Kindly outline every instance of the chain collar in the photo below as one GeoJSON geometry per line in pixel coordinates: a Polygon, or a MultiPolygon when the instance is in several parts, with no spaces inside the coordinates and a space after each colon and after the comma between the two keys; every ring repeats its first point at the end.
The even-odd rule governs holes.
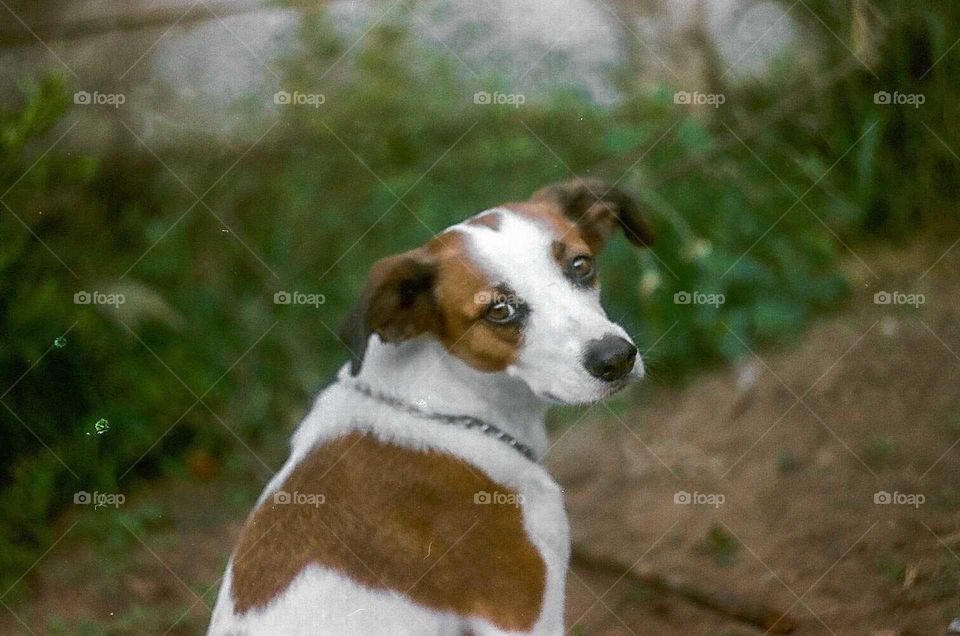
{"type": "Polygon", "coordinates": [[[493,424],[472,416],[435,413],[406,402],[395,396],[374,390],[370,385],[360,382],[351,382],[350,387],[362,395],[414,416],[460,427],[468,430],[475,429],[488,436],[503,442],[517,451],[530,460],[536,462],[535,455],[532,449],[513,436],[493,424]]]}

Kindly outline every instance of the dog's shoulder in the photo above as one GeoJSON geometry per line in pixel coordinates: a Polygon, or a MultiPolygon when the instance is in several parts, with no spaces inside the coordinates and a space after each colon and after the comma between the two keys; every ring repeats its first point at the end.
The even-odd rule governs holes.
{"type": "Polygon", "coordinates": [[[234,555],[232,589],[236,612],[265,606],[284,591],[301,571],[312,564],[332,569],[370,588],[392,590],[435,610],[482,618],[507,630],[528,630],[540,616],[546,585],[546,563],[525,530],[521,494],[499,483],[459,457],[442,452],[417,450],[386,442],[369,433],[352,432],[317,444],[295,466],[281,486],[252,513],[234,555]]]}

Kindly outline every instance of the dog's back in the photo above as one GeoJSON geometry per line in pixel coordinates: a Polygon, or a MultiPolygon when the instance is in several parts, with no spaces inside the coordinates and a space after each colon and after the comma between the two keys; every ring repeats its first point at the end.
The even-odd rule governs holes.
{"type": "Polygon", "coordinates": [[[462,432],[382,408],[336,384],[323,395],[297,435],[300,447],[265,491],[244,528],[225,575],[210,629],[211,634],[436,634],[557,633],[563,626],[550,621],[545,605],[548,597],[561,606],[567,532],[560,492],[542,468],[493,438],[479,437],[463,448],[462,432]]]}

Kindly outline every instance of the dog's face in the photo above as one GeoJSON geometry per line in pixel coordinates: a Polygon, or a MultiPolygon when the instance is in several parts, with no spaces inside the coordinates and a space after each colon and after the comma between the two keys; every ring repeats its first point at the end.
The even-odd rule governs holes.
{"type": "Polygon", "coordinates": [[[595,180],[556,184],[534,194],[529,201],[493,208],[445,231],[420,248],[377,262],[360,301],[340,331],[357,356],[351,370],[358,373],[369,336],[375,333],[385,342],[397,342],[426,334],[439,339],[449,352],[480,371],[505,373],[523,380],[541,399],[565,403],[581,403],[599,400],[643,375],[643,364],[628,333],[607,318],[600,304],[597,259],[616,229],[622,229],[634,245],[651,245],[653,236],[633,201],[623,193],[595,180]]]}

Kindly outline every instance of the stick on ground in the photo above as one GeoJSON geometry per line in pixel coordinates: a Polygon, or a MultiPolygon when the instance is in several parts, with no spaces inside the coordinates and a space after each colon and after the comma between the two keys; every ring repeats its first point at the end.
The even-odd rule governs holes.
{"type": "Polygon", "coordinates": [[[674,578],[659,574],[639,571],[614,559],[592,553],[581,546],[574,545],[571,557],[572,565],[588,570],[621,576],[642,584],[662,593],[679,597],[695,604],[775,634],[791,633],[796,627],[796,621],[785,613],[729,593],[720,593],[704,589],[674,578]]]}

